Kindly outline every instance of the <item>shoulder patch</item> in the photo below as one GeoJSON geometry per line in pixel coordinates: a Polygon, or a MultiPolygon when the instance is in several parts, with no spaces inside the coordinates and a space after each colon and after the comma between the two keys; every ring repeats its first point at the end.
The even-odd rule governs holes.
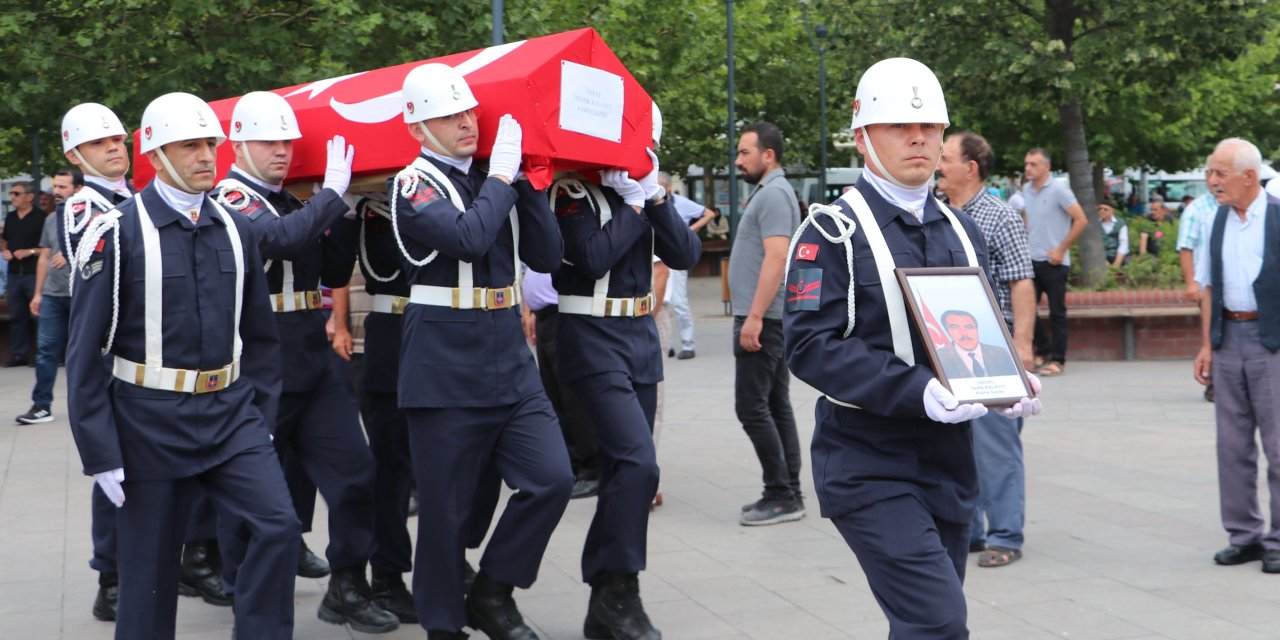
{"type": "Polygon", "coordinates": [[[416,212],[420,213],[430,204],[435,201],[443,198],[439,190],[431,183],[428,180],[422,179],[418,182],[417,189],[408,199],[411,205],[416,212]]]}
{"type": "Polygon", "coordinates": [[[561,196],[556,200],[554,212],[557,219],[563,219],[574,215],[582,211],[583,207],[583,200],[565,196],[561,196]]]}
{"type": "Polygon", "coordinates": [[[795,260],[801,260],[812,261],[816,260],[819,250],[819,245],[813,244],[802,243],[797,245],[795,260]]]}
{"type": "Polygon", "coordinates": [[[794,269],[787,275],[785,294],[785,311],[790,312],[819,310],[821,303],[821,293],[823,269],[819,268],[803,268],[801,269],[794,269]]]}
{"type": "Polygon", "coordinates": [[[232,209],[238,211],[252,221],[259,217],[266,208],[258,199],[242,188],[232,188],[224,191],[218,199],[232,209]]]}
{"type": "Polygon", "coordinates": [[[87,281],[94,277],[102,271],[104,263],[104,259],[98,258],[100,259],[90,261],[82,265],[80,269],[80,275],[82,280],[87,281]]]}

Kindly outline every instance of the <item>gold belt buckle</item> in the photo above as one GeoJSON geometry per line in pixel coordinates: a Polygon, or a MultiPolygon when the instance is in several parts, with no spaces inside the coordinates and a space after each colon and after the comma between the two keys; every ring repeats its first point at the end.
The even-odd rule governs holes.
{"type": "Polygon", "coordinates": [[[406,307],[409,301],[407,297],[393,296],[392,298],[391,313],[395,315],[403,315],[406,307]]]}
{"type": "Polygon", "coordinates": [[[198,373],[195,387],[193,393],[198,394],[219,391],[225,389],[230,382],[231,374],[231,367],[225,367],[217,370],[201,371],[198,373]]]}
{"type": "Polygon", "coordinates": [[[318,291],[305,291],[306,305],[304,308],[311,309],[321,309],[323,306],[322,294],[318,291]]]}
{"type": "Polygon", "coordinates": [[[644,297],[636,298],[634,304],[634,316],[643,316],[651,314],[652,299],[652,295],[647,293],[644,297]]]}
{"type": "Polygon", "coordinates": [[[486,293],[485,308],[490,310],[503,309],[513,306],[514,302],[514,290],[511,286],[497,289],[487,289],[486,293]]]}

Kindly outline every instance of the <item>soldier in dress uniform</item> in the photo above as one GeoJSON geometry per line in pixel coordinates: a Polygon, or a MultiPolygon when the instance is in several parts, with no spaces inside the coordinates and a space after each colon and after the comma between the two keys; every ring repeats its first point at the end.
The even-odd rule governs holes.
{"type": "Polygon", "coordinates": [[[216,148],[225,138],[217,118],[203,99],[175,92],[155,99],[143,113],[140,150],[156,168],[157,178],[135,197],[89,223],[76,256],[77,291],[73,294],[67,369],[71,426],[86,471],[117,507],[117,549],[120,584],[116,639],[173,639],[181,547],[191,499],[203,488],[222,517],[239,521],[246,540],[245,562],[236,587],[241,596],[235,611],[241,638],[291,638],[293,625],[293,575],[299,527],[270,439],[280,388],[280,351],[255,242],[244,221],[205,197],[214,180],[216,148]]]}
{"type": "MultiPolygon", "coordinates": [[[[854,188],[833,204],[814,206],[790,244],[784,315],[786,353],[791,372],[825,395],[817,401],[812,453],[815,484],[823,517],[831,518],[860,562],[873,592],[890,622],[890,638],[954,640],[968,637],[965,600],[962,589],[970,524],[978,488],[969,422],[988,411],[982,404],[959,404],[926,364],[928,344],[911,328],[894,268],[973,266],[987,268],[987,250],[979,227],[968,217],[931,197],[928,187],[941,155],[942,133],[949,121],[941,86],[932,72],[919,61],[894,57],[871,66],[859,81],[853,111],[856,146],[869,162],[854,188]]],[[[1003,412],[1010,417],[1038,413],[1040,401],[1026,398],[1003,412]]]]}
{"type": "Polygon", "coordinates": [[[646,568],[648,519],[660,478],[653,435],[658,383],[662,380],[662,351],[653,315],[653,268],[655,255],[672,269],[692,269],[701,255],[700,241],[674,210],[658,180],[658,159],[651,150],[652,171],[638,182],[621,170],[607,170],[601,173],[601,186],[573,178],[559,180],[552,188],[557,218],[565,241],[565,264],[553,276],[560,316],[557,334],[558,368],[595,424],[600,481],[597,508],[587,535],[582,558],[583,580],[592,587],[583,633],[589,639],[656,640],[662,637],[646,615],[639,595],[638,572],[646,568]]]}
{"type": "MultiPolygon", "coordinates": [[[[230,138],[235,146],[236,163],[214,191],[216,202],[243,215],[260,248],[268,289],[268,298],[281,339],[283,385],[274,443],[278,452],[295,456],[328,504],[330,544],[326,552],[333,574],[317,614],[322,621],[346,625],[365,633],[388,633],[400,625],[396,617],[373,602],[365,571],[374,549],[374,461],[361,429],[355,400],[332,369],[319,286],[344,286],[350,278],[358,228],[343,197],[349,184],[354,151],[340,134],[329,141],[324,186],[304,205],[282,187],[293,157],[293,141],[301,137],[295,114],[282,96],[267,92],[252,92],[239,99],[232,113],[230,138]]],[[[236,585],[236,561],[223,571],[227,584],[236,585]]]]}
{"type": "Polygon", "coordinates": [[[517,177],[521,156],[521,126],[507,114],[499,124],[487,174],[472,162],[479,136],[474,109],[479,106],[461,73],[446,65],[428,64],[411,70],[403,86],[404,118],[410,135],[421,145],[421,155],[395,177],[391,187],[393,235],[408,264],[409,301],[404,314],[398,397],[408,421],[409,440],[421,511],[413,583],[420,623],[431,639],[464,637],[462,626],[469,624],[496,639],[532,639],[538,637],[523,621],[511,595],[514,587],[527,588],[534,582],[546,545],[567,504],[574,480],[557,421],[522,333],[518,301],[520,260],[539,272],[558,268],[564,248],[545,194],[517,177]],[[478,574],[464,600],[463,555],[477,489],[490,464],[515,491],[488,541],[478,574]]]}

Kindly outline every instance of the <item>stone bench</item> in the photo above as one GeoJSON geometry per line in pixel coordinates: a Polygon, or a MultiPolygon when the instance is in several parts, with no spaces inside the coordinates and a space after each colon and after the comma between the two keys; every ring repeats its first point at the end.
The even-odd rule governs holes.
{"type": "MultiPolygon", "coordinates": [[[[1068,359],[1168,359],[1193,357],[1200,346],[1199,320],[1200,310],[1197,304],[1186,301],[1181,290],[1146,290],[1137,291],[1068,292],[1066,299],[1068,318],[1068,359]]],[[[1038,309],[1039,319],[1048,319],[1048,306],[1042,303],[1038,309]]]]}

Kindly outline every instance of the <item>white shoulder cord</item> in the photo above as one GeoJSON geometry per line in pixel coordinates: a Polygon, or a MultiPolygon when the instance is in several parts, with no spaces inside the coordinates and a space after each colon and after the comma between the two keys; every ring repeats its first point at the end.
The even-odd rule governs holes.
{"type": "MultiPolygon", "coordinates": [[[[86,186],[66,200],[63,206],[65,245],[72,258],[69,263],[74,261],[76,253],[71,241],[72,235],[86,229],[93,218],[92,210],[95,206],[104,212],[112,210],[115,206],[95,189],[86,186]],[[77,223],[74,206],[82,203],[86,204],[83,214],[77,223]]],[[[75,277],[69,279],[69,292],[73,292],[75,277]]]]}
{"type": "MultiPolygon", "coordinates": [[[[218,194],[214,199],[216,204],[241,212],[254,200],[258,201],[265,205],[269,212],[278,218],[280,215],[268,199],[261,197],[247,185],[229,176],[217,184],[215,188],[218,194]],[[244,199],[237,203],[228,202],[225,195],[230,191],[239,191],[245,195],[244,199]]],[[[283,260],[282,265],[282,293],[287,296],[293,293],[293,283],[294,279],[291,261],[283,260]]],[[[264,273],[270,270],[274,260],[266,259],[263,267],[264,273]]]]}
{"type": "MultiPolygon", "coordinates": [[[[359,240],[359,256],[366,273],[373,279],[379,282],[391,282],[399,276],[401,272],[398,268],[389,276],[382,276],[377,274],[369,260],[366,239],[366,232],[367,222],[362,216],[360,225],[359,240]]],[[[369,200],[363,205],[379,215],[389,219],[391,218],[389,206],[385,203],[374,200],[369,200]]]]}
{"type": "MultiPolygon", "coordinates": [[[[79,270],[88,265],[98,242],[108,233],[113,232],[113,248],[114,252],[113,271],[112,321],[108,333],[106,343],[102,350],[103,355],[110,352],[118,325],[119,311],[120,269],[121,259],[119,223],[122,214],[118,209],[114,209],[94,218],[89,222],[74,256],[74,266],[79,270]]],[[[75,279],[74,272],[71,279],[75,279]]]]}
{"type": "Polygon", "coordinates": [[[805,229],[812,224],[824,238],[833,243],[842,245],[845,250],[849,282],[847,294],[847,322],[843,337],[847,338],[852,333],[855,322],[855,306],[854,253],[851,239],[857,227],[856,223],[842,212],[838,206],[815,203],[809,207],[809,215],[799,226],[793,236],[788,249],[787,265],[785,273],[789,274],[797,243],[805,229]],[[815,219],[820,216],[827,216],[832,220],[838,230],[838,234],[831,234],[820,224],[816,224],[815,219]]]}
{"type": "MultiPolygon", "coordinates": [[[[586,199],[598,213],[600,228],[612,219],[612,210],[602,191],[594,184],[582,181],[576,178],[563,178],[556,181],[548,191],[549,204],[553,210],[558,190],[563,189],[572,199],[586,199]]],[[[592,298],[592,315],[598,317],[604,317],[610,282],[611,271],[606,271],[604,275],[595,282],[592,298]]],[[[568,261],[561,259],[566,265],[575,266],[568,261]]]]}

